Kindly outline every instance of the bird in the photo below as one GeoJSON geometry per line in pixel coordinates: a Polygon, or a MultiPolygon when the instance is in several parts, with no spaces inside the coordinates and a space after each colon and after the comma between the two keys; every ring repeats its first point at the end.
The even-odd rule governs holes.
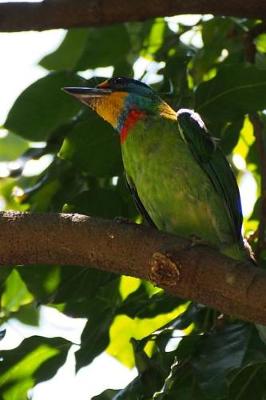
{"type": "Polygon", "coordinates": [[[199,240],[217,249],[222,253],[237,260],[246,260],[249,256],[242,234],[242,212],[240,194],[236,179],[229,163],[219,146],[218,140],[211,135],[199,114],[192,110],[183,108],[176,111],[166,102],[148,85],[135,79],[123,77],[113,77],[102,82],[95,87],[65,87],[64,90],[92,109],[116,130],[120,138],[122,158],[127,182],[138,209],[148,223],[160,230],[194,240],[199,240]]]}

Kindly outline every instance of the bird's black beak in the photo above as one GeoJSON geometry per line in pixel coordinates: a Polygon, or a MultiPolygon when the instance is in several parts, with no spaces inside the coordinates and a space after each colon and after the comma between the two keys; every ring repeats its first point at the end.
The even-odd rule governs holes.
{"type": "Polygon", "coordinates": [[[67,93],[77,98],[81,101],[86,101],[86,99],[90,98],[101,97],[106,95],[110,95],[113,91],[110,89],[101,88],[75,87],[64,87],[63,90],[67,93]]]}
{"type": "Polygon", "coordinates": [[[97,88],[99,87],[94,88],[82,87],[64,87],[63,90],[67,93],[71,95],[84,104],[88,106],[93,109],[95,109],[97,104],[100,99],[104,99],[105,98],[112,93],[112,90],[111,90],[107,88],[97,88]]]}

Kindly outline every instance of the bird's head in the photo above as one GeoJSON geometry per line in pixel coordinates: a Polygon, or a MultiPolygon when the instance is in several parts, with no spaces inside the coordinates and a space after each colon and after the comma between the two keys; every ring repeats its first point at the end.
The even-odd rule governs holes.
{"type": "Polygon", "coordinates": [[[82,87],[67,87],[63,89],[97,112],[102,118],[108,122],[117,130],[121,133],[125,129],[125,125],[129,127],[133,126],[135,122],[149,115],[162,113],[167,111],[176,117],[176,113],[155,93],[151,87],[139,81],[130,78],[118,77],[106,80],[98,85],[94,88],[82,87]]]}

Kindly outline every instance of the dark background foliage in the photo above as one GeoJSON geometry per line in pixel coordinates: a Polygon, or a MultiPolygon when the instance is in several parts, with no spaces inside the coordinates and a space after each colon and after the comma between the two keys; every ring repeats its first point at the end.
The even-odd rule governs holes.
{"type": "MultiPolygon", "coordinates": [[[[47,75],[24,90],[11,108],[4,126],[9,132],[8,136],[0,140],[0,160],[5,161],[18,160],[20,167],[9,170],[10,176],[0,179],[0,191],[6,202],[6,209],[41,211],[68,211],[109,218],[120,216],[140,222],[139,217],[125,184],[118,136],[106,123],[61,91],[62,86],[95,85],[103,79],[97,76],[87,80],[80,75],[81,71],[109,66],[114,66],[113,75],[134,76],[133,66],[140,56],[158,64],[149,64],[141,77],[145,80],[153,78],[151,65],[155,66],[158,78],[153,87],[176,109],[183,107],[194,108],[199,112],[231,161],[234,154],[241,156],[246,167],[234,170],[239,180],[249,172],[258,185],[257,200],[253,213],[245,221],[245,234],[252,234],[251,243],[255,248],[264,235],[258,233],[264,189],[261,177],[262,157],[265,137],[266,81],[266,34],[258,21],[243,19],[216,17],[202,18],[193,27],[176,21],[174,30],[169,28],[167,20],[161,18],[145,22],[120,24],[102,28],[70,29],[58,49],[41,60],[39,64],[47,70],[47,75]],[[32,177],[22,175],[24,164],[31,159],[38,159],[47,154],[52,155],[52,162],[43,172],[32,177]],[[47,143],[41,148],[35,148],[34,143],[41,141],[47,143]],[[254,119],[260,122],[260,129],[256,131],[253,126],[254,119]]],[[[90,363],[104,350],[129,367],[137,366],[138,377],[122,390],[108,390],[94,398],[99,400],[116,399],[246,400],[251,398],[262,399],[266,397],[266,348],[253,326],[226,316],[221,319],[218,313],[203,306],[171,297],[146,282],[101,272],[94,269],[68,266],[11,266],[0,269],[1,315],[2,324],[12,318],[33,326],[39,323],[40,304],[53,307],[70,316],[88,318],[76,354],[76,371],[90,363]]],[[[26,399],[28,390],[38,383],[51,378],[65,361],[69,349],[72,343],[63,338],[49,338],[33,336],[26,339],[15,349],[1,352],[0,377],[0,400],[26,399]]],[[[264,263],[264,243],[260,242],[258,257],[264,263]]]]}

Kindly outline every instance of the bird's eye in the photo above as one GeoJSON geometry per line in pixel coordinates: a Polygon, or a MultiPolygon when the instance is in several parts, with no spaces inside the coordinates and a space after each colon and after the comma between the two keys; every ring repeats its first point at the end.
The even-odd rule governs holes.
{"type": "Polygon", "coordinates": [[[112,83],[115,85],[119,85],[123,84],[123,79],[119,77],[117,78],[113,78],[112,83]]]}

